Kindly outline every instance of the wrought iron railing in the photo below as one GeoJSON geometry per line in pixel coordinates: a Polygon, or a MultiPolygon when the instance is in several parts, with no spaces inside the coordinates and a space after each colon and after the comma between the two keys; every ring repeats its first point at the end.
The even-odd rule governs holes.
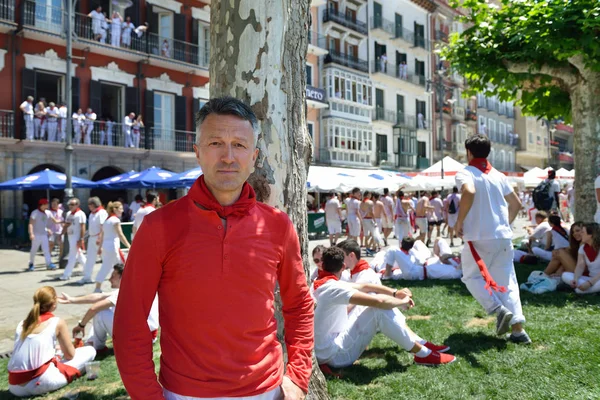
{"type": "Polygon", "coordinates": [[[348,15],[330,9],[324,10],[323,19],[323,23],[327,22],[332,21],[365,35],[368,33],[368,27],[366,23],[349,17],[348,15]]]}
{"type": "Polygon", "coordinates": [[[0,137],[5,138],[12,138],[15,136],[14,125],[14,112],[10,110],[0,110],[0,137]]]}
{"type": "Polygon", "coordinates": [[[414,73],[414,70],[410,70],[407,64],[401,64],[395,65],[389,62],[389,59],[386,63],[386,61],[380,59],[372,61],[371,67],[374,73],[381,73],[422,87],[426,87],[426,79],[424,75],[419,75],[414,73]]]}
{"type": "Polygon", "coordinates": [[[364,60],[354,56],[346,54],[341,53],[331,49],[329,49],[329,54],[325,58],[325,63],[335,62],[335,63],[351,68],[364,72],[368,72],[368,62],[364,60]]]}

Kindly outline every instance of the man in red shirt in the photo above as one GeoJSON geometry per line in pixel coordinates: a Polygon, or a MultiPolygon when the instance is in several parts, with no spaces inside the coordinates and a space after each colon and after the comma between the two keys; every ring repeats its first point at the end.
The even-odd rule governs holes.
{"type": "Polygon", "coordinates": [[[313,303],[307,286],[297,233],[286,213],[256,201],[254,190],[246,181],[253,169],[258,153],[257,147],[258,123],[253,111],[239,100],[226,97],[213,99],[203,106],[197,117],[198,139],[194,147],[198,163],[204,170],[187,195],[146,216],[137,233],[127,261],[115,314],[114,347],[117,363],[124,385],[132,399],[181,399],[239,397],[258,400],[304,399],[312,369],[311,354],[313,346],[313,303]],[[152,342],[146,320],[156,292],[160,298],[161,351],[160,374],[157,381],[152,355],[152,342]],[[277,326],[274,314],[274,291],[279,282],[285,326],[285,341],[288,358],[284,376],[282,349],[277,339],[277,326]]]}

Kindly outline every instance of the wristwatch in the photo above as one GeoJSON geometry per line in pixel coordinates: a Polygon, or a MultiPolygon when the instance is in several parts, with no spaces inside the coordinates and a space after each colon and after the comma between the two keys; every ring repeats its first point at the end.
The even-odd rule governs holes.
{"type": "Polygon", "coordinates": [[[81,320],[79,321],[78,322],[78,326],[83,329],[85,328],[85,325],[83,325],[81,320]]]}

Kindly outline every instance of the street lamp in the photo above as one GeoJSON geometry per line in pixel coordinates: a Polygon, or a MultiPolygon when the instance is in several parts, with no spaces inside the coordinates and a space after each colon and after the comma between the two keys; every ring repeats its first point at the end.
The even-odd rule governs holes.
{"type": "MultiPolygon", "coordinates": [[[[67,0],[66,3],[66,64],[66,86],[65,91],[66,95],[67,113],[72,113],[72,71],[71,73],[73,56],[72,51],[73,21],[74,17],[73,10],[78,0],[67,0]]],[[[66,143],[65,147],[66,169],[66,179],[64,192],[65,204],[73,197],[72,178],[72,170],[73,166],[72,159],[73,155],[72,136],[72,120],[67,114],[66,122],[66,143]]]]}

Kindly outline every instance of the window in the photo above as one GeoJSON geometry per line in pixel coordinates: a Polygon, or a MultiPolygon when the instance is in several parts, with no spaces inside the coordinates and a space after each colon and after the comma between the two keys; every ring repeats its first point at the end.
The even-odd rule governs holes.
{"type": "Polygon", "coordinates": [[[207,25],[199,24],[199,33],[198,37],[199,43],[198,43],[200,55],[200,65],[208,65],[210,61],[210,29],[207,25]]]}
{"type": "Polygon", "coordinates": [[[35,21],[35,26],[41,29],[57,33],[63,33],[63,15],[62,0],[35,0],[35,4],[34,7],[25,3],[26,7],[25,16],[26,21],[29,25],[35,21]],[[33,9],[35,14],[35,15],[26,15],[32,13],[33,14],[33,9]]]}
{"type": "Polygon", "coordinates": [[[165,150],[174,149],[175,142],[174,127],[175,116],[174,107],[174,95],[155,91],[154,94],[154,130],[155,148],[165,150]]]}
{"type": "Polygon", "coordinates": [[[173,32],[173,14],[170,12],[158,12],[158,42],[159,54],[164,57],[172,58],[174,53],[173,32]]]}
{"type": "Polygon", "coordinates": [[[528,142],[531,144],[533,144],[533,134],[532,132],[528,132],[528,142]]]}
{"type": "Polygon", "coordinates": [[[314,129],[314,123],[310,122],[308,122],[307,125],[307,130],[311,138],[314,139],[313,133],[314,129]]]}
{"type": "Polygon", "coordinates": [[[541,143],[541,136],[538,135],[537,138],[536,144],[539,145],[541,145],[542,141],[541,143]]]}
{"type": "Polygon", "coordinates": [[[503,143],[506,143],[506,126],[504,123],[500,122],[499,125],[499,141],[503,143]]]}
{"type": "MultiPolygon", "coordinates": [[[[323,81],[330,100],[344,100],[348,102],[353,102],[363,106],[370,105],[371,101],[369,94],[371,87],[371,81],[367,78],[337,69],[327,69],[323,81]]],[[[330,111],[339,111],[367,117],[366,116],[370,115],[370,110],[360,107],[354,105],[337,103],[332,101],[330,107],[330,111]]]]}
{"type": "Polygon", "coordinates": [[[371,160],[371,153],[373,150],[373,143],[372,132],[369,126],[344,122],[333,120],[326,120],[323,131],[327,136],[326,140],[331,154],[331,160],[344,162],[370,164],[371,160]]]}
{"type": "Polygon", "coordinates": [[[312,80],[313,74],[313,67],[312,65],[307,63],[306,66],[306,85],[313,86],[313,78],[312,80]]]}
{"type": "Polygon", "coordinates": [[[548,138],[544,138],[544,146],[546,146],[547,148],[548,144],[548,138]]]}

